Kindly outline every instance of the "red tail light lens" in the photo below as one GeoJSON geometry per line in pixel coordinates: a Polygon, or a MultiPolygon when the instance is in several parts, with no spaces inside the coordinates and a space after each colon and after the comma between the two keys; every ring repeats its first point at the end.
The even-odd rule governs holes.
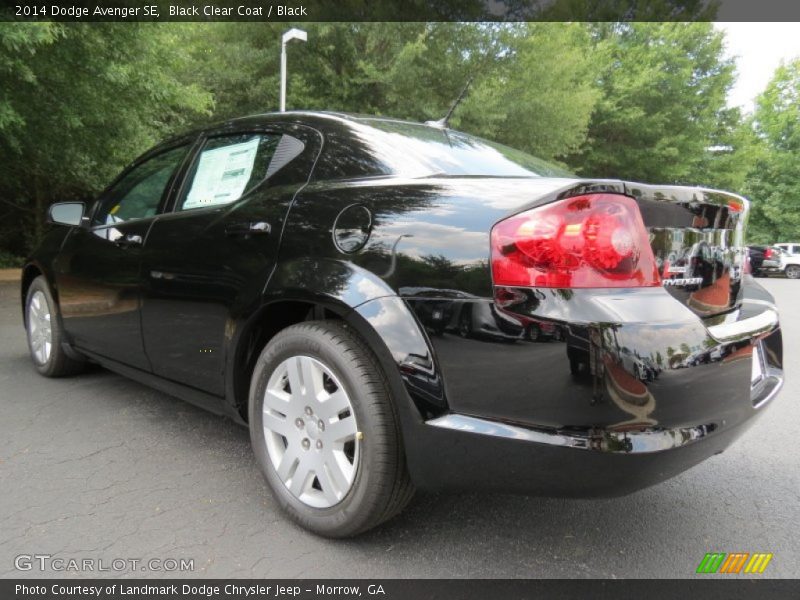
{"type": "Polygon", "coordinates": [[[765,259],[769,259],[773,256],[774,252],[773,252],[772,248],[767,248],[764,253],[764,257],[765,259]]]}
{"type": "Polygon", "coordinates": [[[661,285],[647,233],[635,200],[627,196],[612,194],[591,194],[566,199],[513,216],[495,225],[491,237],[492,244],[491,255],[494,284],[508,286],[576,288],[638,287],[661,285]]]}

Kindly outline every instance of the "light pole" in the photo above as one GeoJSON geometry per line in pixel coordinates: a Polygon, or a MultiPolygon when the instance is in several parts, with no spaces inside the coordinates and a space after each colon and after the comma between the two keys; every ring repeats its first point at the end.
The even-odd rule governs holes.
{"type": "Polygon", "coordinates": [[[300,40],[304,42],[307,41],[307,32],[293,27],[282,35],[281,48],[281,70],[280,93],[280,112],[285,112],[286,90],[286,73],[287,67],[286,60],[286,46],[289,41],[296,39],[300,40]]]}

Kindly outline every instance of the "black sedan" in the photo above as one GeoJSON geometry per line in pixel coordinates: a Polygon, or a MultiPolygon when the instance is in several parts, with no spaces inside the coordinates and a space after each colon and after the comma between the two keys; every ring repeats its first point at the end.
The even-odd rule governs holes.
{"type": "Polygon", "coordinates": [[[779,263],[780,259],[781,250],[775,247],[760,245],[749,245],[747,248],[749,256],[751,270],[754,276],[765,276],[762,267],[764,261],[773,261],[779,263]]]}
{"type": "Polygon", "coordinates": [[[354,535],[389,519],[406,505],[415,490],[485,489],[565,496],[621,495],[660,482],[725,449],[750,426],[775,396],[783,383],[781,331],[772,298],[746,273],[742,242],[749,203],[737,195],[711,190],[581,178],[521,152],[442,127],[332,113],[294,112],[247,117],[170,139],[133,162],[92,204],[62,203],[50,208],[51,228],[24,268],[20,295],[34,367],[47,377],[75,374],[91,361],[248,425],[256,458],[276,499],[292,518],[315,533],[336,537],[354,535]],[[518,341],[534,324],[539,332],[556,332],[546,344],[518,341]]]}

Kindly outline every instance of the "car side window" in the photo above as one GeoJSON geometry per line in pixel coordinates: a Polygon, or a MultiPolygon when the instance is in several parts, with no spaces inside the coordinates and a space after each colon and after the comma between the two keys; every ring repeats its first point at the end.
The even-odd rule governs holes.
{"type": "Polygon", "coordinates": [[[141,219],[155,216],[167,186],[188,152],[188,146],[181,146],[161,153],[137,165],[107,191],[93,220],[93,226],[112,225],[135,219],[141,219]]]}
{"type": "Polygon", "coordinates": [[[236,201],[288,164],[304,150],[304,143],[290,135],[265,133],[259,134],[248,133],[210,138],[206,142],[195,161],[186,179],[186,183],[177,204],[178,210],[182,211],[229,204],[236,201]]]}

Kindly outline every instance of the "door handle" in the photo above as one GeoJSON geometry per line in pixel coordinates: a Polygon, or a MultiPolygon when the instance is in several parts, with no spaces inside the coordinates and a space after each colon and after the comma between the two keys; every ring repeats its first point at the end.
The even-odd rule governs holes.
{"type": "Polygon", "coordinates": [[[142,236],[133,234],[126,234],[114,241],[114,243],[119,247],[124,248],[134,246],[143,246],[143,240],[142,236]]]}
{"type": "Polygon", "coordinates": [[[244,236],[269,234],[271,231],[271,226],[268,222],[259,221],[257,222],[241,222],[228,224],[225,228],[226,235],[231,236],[244,236]]]}
{"type": "Polygon", "coordinates": [[[156,279],[166,280],[170,281],[175,279],[176,277],[174,273],[171,273],[154,270],[151,270],[150,273],[151,278],[156,279]]]}

